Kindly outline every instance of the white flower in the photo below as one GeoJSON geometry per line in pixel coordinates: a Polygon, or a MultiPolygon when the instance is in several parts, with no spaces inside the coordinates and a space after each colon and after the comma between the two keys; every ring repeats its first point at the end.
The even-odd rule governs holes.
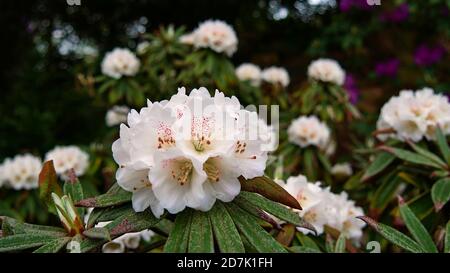
{"type": "Polygon", "coordinates": [[[257,134],[258,117],[256,113],[240,109],[240,104],[236,97],[226,98],[223,93],[216,91],[215,96],[211,96],[206,88],[195,89],[187,96],[184,88],[180,88],[178,93],[168,101],[152,103],[148,101],[148,106],[143,108],[139,112],[132,110],[128,117],[128,127],[122,124],[120,128],[120,138],[112,145],[114,160],[120,165],[116,175],[119,185],[126,190],[133,192],[132,203],[135,211],[142,211],[149,207],[158,218],[166,208],[170,213],[177,213],[188,207],[204,211],[210,210],[216,199],[226,202],[232,201],[240,191],[239,175],[249,178],[263,175],[268,154],[261,148],[262,143],[257,134]]]}
{"type": "Polygon", "coordinates": [[[191,34],[187,36],[181,37],[181,42],[189,44],[191,41],[195,48],[209,48],[219,53],[224,53],[229,56],[231,56],[236,52],[237,48],[238,40],[235,32],[233,28],[229,25],[223,21],[219,20],[207,20],[199,25],[199,27],[191,34]]]}
{"type": "Polygon", "coordinates": [[[276,129],[272,126],[267,124],[263,119],[259,119],[258,122],[258,136],[261,141],[262,141],[261,148],[263,150],[268,152],[272,152],[276,150],[278,146],[278,135],[276,129]]]}
{"type": "Polygon", "coordinates": [[[347,177],[352,175],[353,173],[353,171],[351,165],[348,163],[343,163],[339,164],[336,164],[332,167],[331,171],[332,175],[337,176],[347,177]]]}
{"type": "Polygon", "coordinates": [[[289,141],[293,142],[303,148],[311,145],[316,146],[322,149],[326,148],[330,140],[330,131],[328,127],[325,123],[320,122],[316,116],[301,116],[292,122],[288,129],[289,141]]]}
{"type": "Polygon", "coordinates": [[[111,127],[119,124],[124,123],[127,121],[127,117],[128,113],[130,110],[127,106],[115,106],[106,112],[108,113],[106,114],[105,119],[107,126],[111,127]]]}
{"type": "Polygon", "coordinates": [[[377,130],[393,129],[394,132],[383,134],[379,134],[378,138],[383,141],[389,138],[395,138],[401,140],[409,140],[417,142],[425,138],[432,141],[435,137],[436,127],[440,126],[446,135],[450,134],[450,104],[445,96],[437,94],[430,88],[425,88],[415,92],[408,90],[402,90],[399,95],[391,98],[382,108],[377,124],[377,130]]]}
{"type": "Polygon", "coordinates": [[[122,48],[116,48],[112,51],[107,53],[104,58],[101,65],[102,73],[110,77],[117,79],[121,78],[123,76],[134,76],[138,72],[140,65],[140,61],[130,50],[122,48]]]}
{"type": "MultiPolygon", "coordinates": [[[[286,184],[282,185],[291,195],[295,197],[302,207],[298,212],[301,217],[314,226],[318,234],[323,233],[325,226],[331,227],[345,234],[350,239],[359,239],[362,235],[362,229],[366,224],[355,217],[364,215],[363,210],[359,207],[355,206],[354,201],[348,199],[348,195],[344,192],[338,195],[333,193],[327,188],[322,188],[319,182],[313,183],[308,182],[306,177],[300,175],[295,177],[289,177],[286,184]]],[[[311,231],[303,228],[299,228],[300,231],[306,234],[311,231]]]]}
{"type": "Polygon", "coordinates": [[[54,166],[57,174],[61,176],[65,180],[67,177],[67,173],[70,169],[74,169],[76,176],[82,176],[85,172],[89,163],[89,156],[86,152],[82,151],[79,147],[71,145],[72,146],[57,146],[52,150],[48,152],[45,157],[45,161],[53,160],[54,166]]]}
{"type": "Polygon", "coordinates": [[[4,183],[14,189],[17,190],[25,189],[26,190],[33,189],[38,187],[38,178],[42,167],[42,163],[40,159],[30,154],[26,154],[22,155],[17,155],[12,159],[7,158],[4,162],[0,168],[1,170],[1,176],[2,176],[0,184],[4,183]]]}
{"type": "Polygon", "coordinates": [[[290,82],[290,78],[288,73],[286,69],[279,67],[272,66],[272,67],[267,68],[262,71],[262,79],[267,82],[273,84],[279,84],[284,87],[288,86],[290,82]]]}
{"type": "Polygon", "coordinates": [[[314,61],[309,65],[308,70],[308,76],[313,79],[319,81],[328,82],[333,83],[339,85],[343,85],[345,78],[345,71],[341,67],[337,61],[330,59],[323,58],[314,61]]]}
{"type": "Polygon", "coordinates": [[[256,65],[249,63],[244,63],[237,67],[235,71],[236,75],[240,81],[248,81],[254,86],[259,86],[261,82],[261,69],[256,65]]]}

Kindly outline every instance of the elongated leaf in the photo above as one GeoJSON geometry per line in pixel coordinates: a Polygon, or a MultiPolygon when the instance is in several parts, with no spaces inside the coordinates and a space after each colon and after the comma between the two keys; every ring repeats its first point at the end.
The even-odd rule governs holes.
{"type": "Polygon", "coordinates": [[[284,220],[297,226],[305,228],[310,230],[316,233],[316,231],[312,225],[300,218],[298,213],[296,213],[289,209],[284,206],[270,200],[260,195],[254,193],[246,192],[241,192],[241,194],[236,198],[237,200],[242,199],[258,207],[280,219],[284,220]]]}
{"type": "Polygon", "coordinates": [[[336,242],[335,246],[334,253],[345,253],[346,240],[345,235],[341,233],[336,242]]]}
{"type": "Polygon", "coordinates": [[[396,175],[396,171],[395,170],[382,179],[382,183],[381,184],[376,191],[371,203],[371,208],[377,208],[381,213],[389,203],[394,197],[396,191],[402,180],[396,175]]]}
{"type": "Polygon", "coordinates": [[[189,236],[191,224],[191,220],[192,210],[187,209],[182,212],[178,214],[175,220],[175,225],[172,231],[169,236],[166,244],[164,248],[164,252],[175,253],[184,253],[187,251],[188,245],[189,236]]]}
{"type": "Polygon", "coordinates": [[[69,237],[62,237],[64,238],[60,238],[52,240],[39,248],[32,253],[57,253],[66,246],[69,241],[73,238],[69,237]]]}
{"type": "Polygon", "coordinates": [[[441,210],[444,205],[450,200],[450,178],[445,178],[438,180],[433,186],[431,192],[432,199],[435,206],[436,211],[437,211],[441,210]]]}
{"type": "Polygon", "coordinates": [[[326,233],[325,250],[326,248],[327,253],[333,253],[335,249],[335,241],[333,237],[333,236],[328,233],[326,233]]]}
{"type": "Polygon", "coordinates": [[[389,153],[385,152],[381,152],[376,156],[374,160],[369,166],[363,176],[361,180],[365,181],[372,177],[381,172],[394,161],[395,157],[395,156],[389,153]]]}
{"type": "Polygon", "coordinates": [[[445,234],[444,252],[446,253],[450,253],[450,221],[448,222],[447,222],[445,234]]]}
{"type": "Polygon", "coordinates": [[[408,141],[408,144],[418,153],[428,158],[437,164],[444,167],[446,166],[446,163],[439,157],[433,153],[424,148],[423,148],[416,144],[410,141],[408,141]]]}
{"type": "Polygon", "coordinates": [[[418,244],[413,240],[404,234],[398,231],[393,228],[388,226],[381,223],[378,223],[372,219],[366,216],[357,217],[365,222],[386,239],[392,243],[408,251],[415,253],[423,253],[424,251],[419,244],[418,244]]]}
{"type": "Polygon", "coordinates": [[[271,236],[262,228],[253,221],[250,220],[249,214],[240,208],[236,205],[232,203],[226,203],[225,205],[233,220],[241,233],[255,249],[259,252],[265,253],[280,252],[286,252],[286,250],[271,236]]]}
{"type": "Polygon", "coordinates": [[[94,197],[90,198],[84,199],[76,203],[75,205],[81,207],[107,207],[111,206],[120,205],[131,201],[132,193],[124,190],[119,190],[117,193],[113,194],[108,193],[94,197]]]}
{"type": "Polygon", "coordinates": [[[48,235],[36,234],[18,234],[16,235],[8,236],[0,238],[0,252],[4,252],[22,250],[37,247],[45,244],[54,239],[54,237],[48,235]]]}
{"type": "Polygon", "coordinates": [[[106,208],[104,211],[97,219],[98,222],[102,222],[111,221],[116,219],[125,215],[129,215],[134,213],[134,210],[131,205],[127,204],[124,205],[111,207],[112,208],[106,208]]]}
{"type": "Polygon", "coordinates": [[[303,156],[303,164],[305,168],[306,176],[307,176],[309,181],[316,181],[317,175],[317,164],[314,151],[310,148],[308,148],[304,151],[303,156]]]}
{"type": "Polygon", "coordinates": [[[421,165],[437,168],[438,169],[442,169],[443,167],[436,163],[428,159],[428,158],[417,153],[410,152],[410,151],[398,148],[390,147],[386,146],[383,146],[378,148],[393,154],[397,157],[405,161],[416,164],[421,165]]]}
{"type": "Polygon", "coordinates": [[[288,250],[294,253],[321,253],[321,251],[316,249],[303,246],[293,246],[287,249],[290,249],[288,250]]]}
{"type": "MultiPolygon", "coordinates": [[[[68,173],[68,177],[69,179],[64,183],[63,188],[64,194],[70,196],[74,203],[76,203],[84,199],[84,195],[83,188],[75,173],[74,169],[70,169],[68,173]]],[[[81,218],[84,216],[84,209],[82,208],[78,208],[77,210],[81,218]]]]}
{"type": "Polygon", "coordinates": [[[436,131],[436,137],[439,149],[445,160],[450,167],[450,148],[447,141],[446,137],[443,133],[441,129],[438,127],[436,131]]]}
{"type": "Polygon", "coordinates": [[[423,226],[418,218],[414,214],[400,196],[399,198],[399,206],[400,214],[408,229],[412,235],[414,239],[418,242],[424,251],[432,253],[438,253],[437,249],[431,237],[424,226],[423,226]]]}
{"type": "Polygon", "coordinates": [[[213,207],[208,213],[213,228],[214,234],[215,239],[218,245],[219,250],[223,253],[244,253],[244,246],[242,242],[238,232],[230,215],[221,202],[217,202],[213,207]]]}
{"type": "Polygon", "coordinates": [[[251,203],[250,203],[243,199],[239,198],[235,198],[234,203],[241,208],[251,215],[254,219],[254,221],[259,223],[259,225],[264,226],[264,224],[268,223],[269,224],[268,228],[282,229],[278,222],[265,212],[256,206],[251,203]]]}
{"type": "Polygon", "coordinates": [[[188,252],[193,253],[214,253],[214,248],[213,235],[210,221],[207,213],[199,211],[194,211],[192,215],[191,226],[189,235],[189,239],[188,252]]]}
{"type": "Polygon", "coordinates": [[[45,162],[41,171],[39,175],[39,195],[40,199],[44,202],[49,209],[49,212],[56,213],[55,207],[51,197],[51,193],[54,193],[60,196],[62,195],[62,191],[57,181],[57,177],[55,169],[52,160],[45,162]]]}
{"type": "Polygon", "coordinates": [[[258,193],[267,198],[271,200],[288,206],[297,209],[301,209],[301,207],[297,200],[292,196],[284,189],[276,183],[267,177],[263,176],[264,177],[259,177],[247,180],[242,177],[238,177],[241,183],[241,187],[242,191],[245,191],[258,193]]]}
{"type": "Polygon", "coordinates": [[[2,216],[2,228],[4,236],[10,235],[21,234],[28,234],[43,235],[53,237],[62,237],[67,236],[67,232],[64,229],[56,227],[39,225],[35,225],[31,224],[23,223],[15,219],[8,217],[2,216]]]}
{"type": "Polygon", "coordinates": [[[154,231],[159,234],[161,234],[165,236],[168,236],[171,232],[173,230],[174,224],[173,222],[167,219],[162,218],[152,229],[154,231]]]}

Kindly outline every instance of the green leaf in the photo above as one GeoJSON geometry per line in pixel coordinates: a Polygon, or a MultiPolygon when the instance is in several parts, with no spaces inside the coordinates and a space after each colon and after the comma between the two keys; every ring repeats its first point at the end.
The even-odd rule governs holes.
{"type": "Polygon", "coordinates": [[[419,154],[408,151],[403,149],[386,146],[383,146],[378,148],[393,154],[397,157],[407,162],[409,162],[415,164],[427,166],[436,168],[438,169],[442,169],[443,167],[436,163],[432,161],[431,161],[426,157],[419,154]]]}
{"type": "Polygon", "coordinates": [[[119,191],[113,194],[108,193],[94,197],[90,198],[84,199],[76,203],[75,205],[81,207],[105,207],[114,206],[129,202],[131,201],[132,193],[124,190],[117,190],[119,191]]]}
{"type": "Polygon", "coordinates": [[[173,253],[184,253],[187,251],[188,245],[189,236],[191,224],[191,220],[192,210],[186,208],[183,212],[177,214],[174,227],[168,238],[164,248],[164,252],[173,253]]]}
{"type": "Polygon", "coordinates": [[[302,246],[293,246],[289,248],[288,249],[288,250],[294,253],[321,253],[321,251],[313,248],[302,246]]]}
{"type": "Polygon", "coordinates": [[[62,195],[62,191],[57,181],[57,177],[55,169],[52,160],[51,160],[44,163],[41,171],[39,175],[39,197],[49,209],[50,212],[56,213],[55,207],[51,197],[51,193],[54,193],[60,196],[62,195]]]}
{"type": "Polygon", "coordinates": [[[294,225],[290,224],[284,224],[282,228],[278,233],[276,237],[276,240],[281,244],[287,247],[290,246],[295,236],[296,231],[296,227],[294,225]]]}
{"type": "Polygon", "coordinates": [[[250,179],[246,179],[241,176],[239,179],[241,183],[241,190],[245,191],[258,193],[267,198],[271,200],[288,206],[297,209],[301,209],[301,207],[297,200],[292,196],[284,189],[272,180],[266,176],[250,179]]]}
{"type": "Polygon", "coordinates": [[[261,227],[251,220],[248,213],[243,210],[236,205],[232,203],[226,203],[225,205],[233,220],[241,233],[255,249],[259,252],[263,253],[282,252],[286,252],[283,246],[282,246],[269,234],[261,227]]]}
{"type": "Polygon", "coordinates": [[[46,244],[35,250],[33,253],[57,253],[66,246],[69,241],[73,238],[69,237],[62,237],[64,238],[60,238],[52,240],[46,244]]]}
{"type": "Polygon", "coordinates": [[[315,241],[306,235],[300,232],[297,232],[296,235],[297,238],[304,247],[311,248],[316,250],[319,252],[321,252],[320,248],[315,242],[315,241]]]}
{"type": "Polygon", "coordinates": [[[28,234],[43,235],[53,237],[62,237],[67,236],[67,232],[64,229],[57,227],[38,225],[23,223],[19,221],[9,217],[2,216],[0,219],[2,219],[2,230],[4,235],[28,234]]]}
{"type": "Polygon", "coordinates": [[[436,211],[437,211],[441,210],[444,205],[450,200],[450,178],[445,178],[438,180],[432,187],[431,191],[431,195],[436,211]]]}
{"type": "Polygon", "coordinates": [[[280,229],[281,227],[278,222],[261,209],[251,203],[250,203],[243,199],[239,198],[235,198],[233,202],[238,206],[250,214],[253,218],[255,222],[264,227],[264,226],[270,228],[280,229]]]}
{"type": "Polygon", "coordinates": [[[344,234],[342,233],[341,233],[336,242],[335,246],[334,253],[345,253],[346,242],[346,238],[344,234]]]}
{"type": "Polygon", "coordinates": [[[408,144],[418,153],[431,160],[437,164],[445,168],[446,164],[443,160],[433,153],[424,148],[423,148],[416,144],[410,141],[408,141],[408,144]]]}
{"type": "Polygon", "coordinates": [[[436,137],[438,146],[440,151],[448,165],[450,165],[450,148],[447,141],[446,137],[443,133],[441,129],[438,127],[436,130],[436,137]]]}
{"type": "Polygon", "coordinates": [[[426,229],[404,201],[400,196],[399,199],[399,208],[400,214],[408,229],[414,238],[426,252],[433,253],[437,253],[438,251],[431,237],[426,229]]]}
{"type": "Polygon", "coordinates": [[[401,179],[397,175],[395,170],[382,179],[381,184],[376,191],[371,202],[371,208],[377,208],[381,213],[393,198],[397,189],[401,182],[401,179]]]}
{"type": "Polygon", "coordinates": [[[386,239],[392,243],[408,251],[415,253],[422,253],[425,251],[416,242],[404,234],[398,231],[393,228],[388,226],[381,223],[378,223],[372,219],[366,216],[357,217],[365,222],[386,239]]]}
{"type": "Polygon", "coordinates": [[[212,226],[214,232],[214,236],[219,248],[220,252],[225,253],[244,253],[244,246],[242,242],[233,220],[228,212],[222,203],[217,201],[213,207],[208,213],[212,226]]]}
{"type": "Polygon", "coordinates": [[[446,227],[445,235],[444,252],[446,253],[450,253],[450,221],[448,221],[446,227]]]}
{"type": "Polygon", "coordinates": [[[305,221],[299,217],[299,214],[294,212],[286,207],[272,201],[258,194],[247,192],[241,192],[239,196],[235,198],[238,200],[243,199],[243,202],[248,202],[265,211],[269,213],[282,220],[284,220],[297,226],[305,228],[310,230],[316,233],[316,231],[313,226],[305,221]]]}
{"type": "Polygon", "coordinates": [[[38,234],[18,234],[16,235],[8,236],[4,237],[0,237],[0,252],[5,252],[21,250],[37,247],[43,245],[47,243],[51,240],[56,239],[53,237],[48,235],[38,234]]]}
{"type": "Polygon", "coordinates": [[[374,176],[382,171],[388,166],[390,165],[395,158],[395,156],[389,153],[385,152],[381,152],[376,156],[374,160],[369,166],[363,176],[361,180],[365,181],[374,176]]]}
{"type": "Polygon", "coordinates": [[[316,170],[317,172],[317,166],[316,161],[313,150],[311,148],[307,148],[304,152],[303,157],[303,163],[305,168],[306,176],[307,176],[309,181],[316,181],[317,177],[316,170]]]}
{"type": "Polygon", "coordinates": [[[188,252],[193,253],[214,253],[214,246],[213,235],[209,218],[207,213],[195,210],[194,210],[192,215],[190,232],[189,237],[188,252]]]}
{"type": "MultiPolygon", "coordinates": [[[[84,197],[83,188],[75,173],[73,169],[71,169],[68,173],[68,177],[69,179],[64,183],[63,188],[64,194],[70,196],[70,197],[75,203],[80,201],[85,198],[84,197]]],[[[84,209],[80,208],[77,209],[77,210],[81,218],[84,216],[84,209]]]]}

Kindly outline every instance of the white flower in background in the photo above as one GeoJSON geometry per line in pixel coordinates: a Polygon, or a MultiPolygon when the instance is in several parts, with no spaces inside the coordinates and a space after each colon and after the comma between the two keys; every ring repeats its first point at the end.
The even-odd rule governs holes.
{"type": "Polygon", "coordinates": [[[290,78],[288,73],[286,69],[279,67],[272,66],[263,70],[261,75],[263,80],[274,85],[279,84],[284,87],[288,86],[290,82],[290,78]]]}
{"type": "Polygon", "coordinates": [[[289,141],[293,142],[303,148],[311,145],[316,146],[322,149],[326,148],[330,140],[330,131],[327,125],[323,123],[315,116],[301,116],[292,122],[288,129],[289,141]]]}
{"type": "Polygon", "coordinates": [[[386,134],[379,134],[378,138],[383,141],[389,138],[395,138],[401,140],[409,140],[417,142],[425,138],[432,141],[435,137],[436,127],[440,126],[446,135],[450,134],[450,104],[445,96],[439,94],[435,94],[433,90],[429,88],[424,88],[415,92],[411,90],[402,90],[399,95],[391,98],[382,108],[377,124],[377,129],[381,131],[390,129],[394,131],[386,134]]]}
{"type": "Polygon", "coordinates": [[[242,64],[236,68],[235,73],[239,80],[244,81],[248,81],[254,86],[259,86],[261,82],[261,69],[256,65],[249,63],[244,63],[242,64]]]}
{"type": "Polygon", "coordinates": [[[194,43],[194,38],[195,33],[190,33],[182,35],[179,38],[180,43],[186,44],[189,45],[193,45],[194,43]]]}
{"type": "Polygon", "coordinates": [[[345,78],[345,71],[341,67],[337,61],[331,59],[321,58],[323,59],[318,59],[314,61],[309,65],[308,70],[308,77],[309,77],[315,80],[320,81],[332,83],[339,85],[343,85],[345,78]]]}
{"type": "MultiPolygon", "coordinates": [[[[322,188],[319,182],[314,183],[308,182],[306,176],[301,175],[288,178],[286,184],[282,185],[288,192],[298,200],[303,209],[298,211],[299,215],[308,222],[313,225],[319,234],[323,233],[326,225],[345,234],[350,239],[359,239],[362,235],[362,229],[366,224],[355,217],[364,215],[363,210],[359,207],[355,206],[354,201],[348,199],[348,195],[344,192],[338,195],[333,193],[327,188],[322,188]]],[[[312,232],[303,228],[298,229],[305,234],[312,232]]]]}
{"type": "Polygon", "coordinates": [[[331,169],[331,174],[335,176],[344,177],[352,176],[353,172],[351,165],[348,163],[342,163],[338,164],[335,164],[331,169]]]}
{"type": "Polygon", "coordinates": [[[41,159],[30,154],[25,154],[23,155],[17,155],[12,159],[7,158],[4,162],[0,168],[1,169],[2,181],[7,185],[16,190],[20,190],[24,189],[26,190],[33,189],[38,187],[38,179],[42,166],[41,159]]]}
{"type": "Polygon", "coordinates": [[[130,110],[127,106],[114,106],[114,107],[107,111],[107,113],[105,117],[105,119],[107,126],[111,127],[122,123],[126,123],[128,114],[130,110]]]}
{"type": "Polygon", "coordinates": [[[45,161],[53,160],[53,163],[57,174],[61,176],[61,177],[66,180],[68,171],[73,168],[77,176],[82,176],[85,172],[88,166],[89,162],[89,156],[86,152],[82,151],[79,147],[71,145],[72,146],[57,146],[52,150],[47,153],[45,157],[45,161]]]}
{"type": "MultiPolygon", "coordinates": [[[[199,25],[199,27],[192,33],[193,37],[193,44],[195,48],[209,48],[219,53],[224,53],[229,56],[231,56],[236,52],[237,48],[238,40],[235,32],[233,28],[229,25],[223,21],[219,20],[207,20],[199,25]]],[[[190,42],[190,36],[186,36],[182,38],[186,42],[190,42]]]]}
{"type": "Polygon", "coordinates": [[[141,55],[145,53],[149,47],[150,45],[151,44],[147,41],[142,41],[144,42],[141,42],[137,45],[136,50],[137,54],[141,55]]]}
{"type": "Polygon", "coordinates": [[[267,124],[263,119],[259,119],[258,122],[258,135],[260,140],[262,141],[261,148],[263,151],[272,152],[276,150],[278,146],[278,135],[276,129],[272,126],[267,124]]]}
{"type": "Polygon", "coordinates": [[[206,88],[195,89],[187,96],[184,88],[180,88],[177,94],[168,101],[150,103],[139,111],[132,110],[128,117],[128,127],[122,124],[120,128],[120,137],[112,146],[114,159],[120,166],[116,174],[119,185],[126,190],[133,192],[132,203],[135,211],[142,211],[149,207],[158,218],[166,208],[170,213],[177,213],[188,207],[204,211],[210,210],[216,199],[226,202],[232,201],[240,191],[239,175],[248,178],[264,175],[267,153],[261,148],[262,144],[257,132],[258,117],[256,113],[240,109],[240,104],[236,97],[229,98],[217,91],[212,97],[206,88]]]}
{"type": "Polygon", "coordinates": [[[140,66],[140,62],[138,58],[129,50],[124,48],[115,48],[113,51],[106,53],[101,65],[102,73],[110,77],[117,79],[121,78],[123,76],[134,76],[138,71],[140,66]]]}

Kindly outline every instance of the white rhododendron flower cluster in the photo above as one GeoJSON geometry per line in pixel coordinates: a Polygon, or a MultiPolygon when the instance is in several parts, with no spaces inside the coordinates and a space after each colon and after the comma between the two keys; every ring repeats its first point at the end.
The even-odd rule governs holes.
{"type": "Polygon", "coordinates": [[[102,62],[101,67],[102,73],[110,77],[117,79],[121,78],[123,76],[134,76],[139,71],[140,63],[139,59],[130,50],[123,48],[116,48],[112,51],[107,53],[104,58],[102,62]]]}
{"type": "Polygon", "coordinates": [[[399,95],[391,98],[382,108],[377,124],[377,129],[381,131],[384,130],[388,131],[393,129],[393,132],[378,134],[378,138],[383,141],[389,138],[395,138],[403,141],[408,140],[416,142],[422,140],[424,137],[429,140],[434,140],[436,128],[439,126],[446,135],[450,134],[450,104],[447,97],[439,94],[435,94],[433,90],[429,88],[424,88],[415,92],[410,90],[402,90],[399,95]]]}
{"type": "Polygon", "coordinates": [[[263,80],[274,85],[279,84],[284,87],[288,86],[290,82],[290,78],[288,73],[286,69],[279,67],[272,66],[272,67],[267,68],[262,71],[261,76],[263,80]]]}
{"type": "Polygon", "coordinates": [[[322,149],[326,148],[330,141],[330,130],[326,124],[322,122],[315,116],[301,116],[294,120],[289,127],[288,130],[289,141],[293,142],[303,148],[309,146],[316,146],[322,149]]]}
{"type": "Polygon", "coordinates": [[[209,48],[214,51],[220,53],[225,53],[226,55],[231,56],[235,53],[237,49],[238,41],[236,34],[233,28],[229,25],[223,21],[219,20],[208,20],[201,23],[192,33],[184,35],[180,37],[180,42],[193,45],[196,48],[209,48]]]}
{"type": "Polygon", "coordinates": [[[337,61],[330,59],[325,58],[321,58],[314,61],[309,65],[307,75],[312,79],[319,81],[333,83],[339,85],[343,85],[345,78],[345,71],[341,67],[337,61]]]}
{"type": "MultiPolygon", "coordinates": [[[[338,195],[331,192],[329,188],[322,188],[319,182],[314,183],[308,182],[306,176],[301,175],[293,177],[289,177],[283,186],[290,194],[296,198],[303,209],[298,211],[300,216],[305,220],[314,226],[318,234],[322,234],[326,225],[335,229],[348,236],[346,238],[357,240],[362,236],[362,230],[366,223],[355,217],[364,215],[363,210],[355,205],[354,201],[349,200],[346,192],[342,192],[338,195]]],[[[303,228],[299,228],[300,231],[306,234],[312,231],[303,228]]]]}
{"type": "Polygon", "coordinates": [[[347,177],[352,175],[353,173],[353,171],[351,165],[348,163],[337,163],[339,164],[335,164],[331,169],[331,174],[335,176],[347,177]]]}
{"type": "Polygon", "coordinates": [[[69,170],[74,169],[76,175],[80,176],[84,174],[88,166],[89,162],[89,156],[86,152],[82,151],[79,147],[71,145],[72,146],[58,146],[56,147],[45,155],[45,161],[53,160],[54,166],[56,173],[62,177],[63,179],[67,179],[67,175],[69,170]]]}
{"type": "Polygon", "coordinates": [[[13,159],[8,158],[4,161],[0,167],[0,186],[3,185],[13,188],[15,190],[27,190],[37,188],[38,186],[39,173],[40,173],[42,166],[41,159],[37,157],[30,154],[25,154],[23,155],[16,155],[13,159]]]}
{"type": "Polygon", "coordinates": [[[236,68],[235,73],[239,80],[244,81],[248,81],[254,86],[259,86],[261,82],[261,70],[259,66],[249,63],[244,63],[242,64],[236,68]]]}
{"type": "Polygon", "coordinates": [[[150,207],[154,215],[160,217],[166,208],[170,213],[177,213],[188,207],[203,211],[209,211],[217,199],[226,202],[232,201],[240,192],[239,176],[249,179],[263,175],[266,166],[267,152],[262,149],[263,144],[258,135],[258,113],[241,109],[240,101],[235,97],[230,98],[218,91],[212,97],[206,88],[193,89],[188,96],[184,88],[179,88],[178,93],[166,101],[152,103],[148,100],[148,106],[143,108],[139,112],[132,110],[128,117],[128,126],[121,124],[120,129],[120,138],[114,142],[112,147],[114,159],[119,165],[116,177],[119,185],[126,190],[133,192],[132,200],[133,208],[138,212],[150,207]]]}
{"type": "Polygon", "coordinates": [[[127,121],[128,112],[130,111],[130,108],[126,106],[114,106],[114,107],[107,111],[107,113],[105,117],[106,125],[110,127],[124,123],[127,121]]]}

